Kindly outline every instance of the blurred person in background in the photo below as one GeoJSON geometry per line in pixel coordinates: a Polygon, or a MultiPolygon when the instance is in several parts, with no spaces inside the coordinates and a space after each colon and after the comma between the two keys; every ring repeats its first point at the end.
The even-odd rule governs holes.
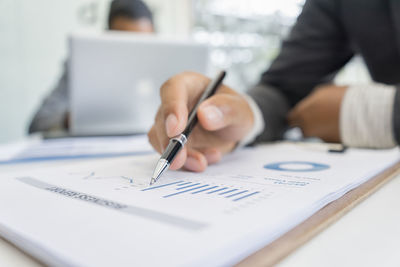
{"type": "MultiPolygon", "coordinates": [[[[237,146],[258,142],[280,140],[288,127],[300,127],[305,137],[317,137],[328,142],[339,142],[352,147],[375,148],[391,148],[400,145],[400,0],[307,0],[289,36],[283,43],[280,53],[269,68],[262,76],[258,85],[248,91],[248,95],[241,95],[226,86],[221,86],[217,93],[201,104],[197,114],[199,123],[191,135],[187,145],[175,159],[170,169],[185,168],[192,171],[202,171],[210,164],[218,162],[223,154],[229,153],[237,146]],[[352,86],[336,86],[332,80],[340,70],[354,55],[360,55],[364,60],[375,83],[366,85],[352,86]]],[[[161,153],[168,143],[169,139],[181,133],[186,125],[188,113],[198,97],[210,81],[207,77],[194,73],[184,73],[171,78],[161,89],[161,98],[162,102],[153,126],[148,134],[150,142],[157,151],[161,153]]]]}
{"type": "MultiPolygon", "coordinates": [[[[36,113],[29,127],[29,133],[40,132],[47,132],[55,130],[68,130],[68,124],[69,94],[67,63],[65,64],[63,74],[54,90],[46,97],[38,111],[36,113]]],[[[146,4],[140,0],[115,0],[111,2],[108,18],[108,30],[147,33],[154,33],[154,26],[152,13],[146,4]]]]}

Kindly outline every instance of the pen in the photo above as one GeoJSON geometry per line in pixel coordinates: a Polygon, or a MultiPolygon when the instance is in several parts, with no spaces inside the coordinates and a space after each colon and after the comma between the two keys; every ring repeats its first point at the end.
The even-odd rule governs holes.
{"type": "Polygon", "coordinates": [[[221,71],[216,78],[209,83],[207,87],[190,113],[188,119],[188,123],[185,129],[179,136],[175,137],[170,140],[168,145],[164,152],[158,161],[152,176],[150,183],[150,185],[154,184],[169,167],[173,161],[175,157],[184,146],[189,136],[193,129],[196,125],[198,121],[197,114],[197,110],[200,104],[206,99],[213,95],[221,84],[226,75],[226,71],[221,71]]]}
{"type": "Polygon", "coordinates": [[[289,141],[288,143],[294,144],[298,146],[307,148],[312,149],[318,151],[320,151],[332,153],[345,153],[347,149],[347,147],[346,146],[342,144],[332,143],[321,143],[305,142],[297,141],[291,142],[289,141]]]}

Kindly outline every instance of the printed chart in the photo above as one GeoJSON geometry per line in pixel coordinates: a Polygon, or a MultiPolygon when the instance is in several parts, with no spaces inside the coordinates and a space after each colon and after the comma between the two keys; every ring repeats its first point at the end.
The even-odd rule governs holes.
{"type": "Polygon", "coordinates": [[[142,189],[143,192],[157,190],[161,188],[165,189],[167,187],[171,188],[171,192],[162,196],[164,198],[169,198],[184,194],[190,194],[194,195],[199,194],[213,195],[217,195],[223,198],[231,199],[233,201],[238,201],[246,199],[256,195],[260,193],[260,191],[253,191],[236,188],[232,187],[225,186],[221,186],[192,182],[179,181],[142,189]]]}

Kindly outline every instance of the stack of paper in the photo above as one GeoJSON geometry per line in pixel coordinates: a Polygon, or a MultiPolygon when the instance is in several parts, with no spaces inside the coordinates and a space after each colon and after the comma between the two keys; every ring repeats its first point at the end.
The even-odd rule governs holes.
{"type": "Polygon", "coordinates": [[[144,154],[154,151],[147,140],[147,136],[143,135],[135,136],[91,137],[50,139],[44,140],[35,139],[9,145],[0,146],[0,164],[31,161],[38,160],[52,160],[61,159],[84,158],[118,156],[144,154]]]}
{"type": "Polygon", "coordinates": [[[239,150],[223,159],[222,163],[209,167],[205,173],[192,173],[180,171],[168,171],[157,184],[147,187],[158,156],[154,154],[141,156],[95,160],[51,170],[5,174],[0,176],[0,233],[22,248],[50,265],[81,266],[218,266],[234,264],[271,242],[303,221],[327,204],[400,160],[398,149],[385,151],[349,150],[342,154],[332,154],[287,144],[277,144],[239,150]]]}

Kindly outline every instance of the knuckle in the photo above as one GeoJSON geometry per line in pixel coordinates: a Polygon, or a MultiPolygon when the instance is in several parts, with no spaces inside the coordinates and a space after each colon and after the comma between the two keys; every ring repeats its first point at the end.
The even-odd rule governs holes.
{"type": "Polygon", "coordinates": [[[178,74],[177,74],[171,77],[163,83],[160,89],[160,95],[161,97],[168,94],[171,90],[169,89],[173,88],[177,88],[177,86],[176,85],[182,82],[183,77],[184,77],[182,73],[178,74]]]}
{"type": "Polygon", "coordinates": [[[171,87],[178,83],[182,82],[185,78],[187,76],[191,74],[191,72],[181,72],[171,77],[166,81],[162,84],[161,89],[162,93],[163,92],[167,90],[171,87]]]}
{"type": "Polygon", "coordinates": [[[155,135],[154,130],[151,134],[149,131],[148,136],[149,143],[153,146],[154,149],[158,151],[159,149],[157,139],[155,135]]]}
{"type": "Polygon", "coordinates": [[[154,118],[154,124],[156,124],[157,123],[159,118],[162,117],[162,108],[160,107],[157,111],[157,112],[154,118]]]}
{"type": "Polygon", "coordinates": [[[162,127],[165,122],[164,121],[163,116],[159,115],[161,116],[157,116],[155,119],[155,126],[157,130],[159,128],[162,127]]]}
{"type": "Polygon", "coordinates": [[[154,125],[147,134],[147,135],[149,142],[153,144],[154,142],[155,136],[155,132],[154,125]]]}
{"type": "Polygon", "coordinates": [[[175,76],[168,79],[168,80],[163,83],[160,89],[160,95],[163,96],[168,89],[169,88],[173,85],[175,76]]]}

